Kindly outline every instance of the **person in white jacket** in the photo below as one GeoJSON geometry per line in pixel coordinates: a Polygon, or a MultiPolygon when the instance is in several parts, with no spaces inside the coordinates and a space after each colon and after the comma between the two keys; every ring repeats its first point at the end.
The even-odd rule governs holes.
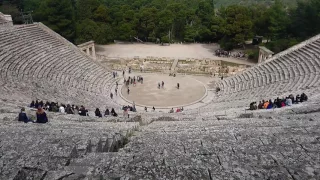
{"type": "Polygon", "coordinates": [[[61,104],[59,108],[59,112],[61,113],[65,113],[65,109],[63,105],[61,104]]]}

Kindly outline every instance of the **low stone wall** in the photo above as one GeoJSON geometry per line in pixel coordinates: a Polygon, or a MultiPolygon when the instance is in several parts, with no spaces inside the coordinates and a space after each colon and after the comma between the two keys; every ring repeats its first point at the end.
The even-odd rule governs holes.
{"type": "MultiPolygon", "coordinates": [[[[132,70],[144,72],[160,72],[169,73],[175,60],[174,58],[158,57],[153,57],[149,56],[145,58],[133,57],[135,58],[112,58],[102,55],[97,55],[98,61],[111,69],[116,70],[122,70],[130,68],[132,70]]],[[[189,58],[187,59],[179,59],[177,65],[174,70],[174,73],[199,74],[228,76],[236,74],[237,72],[242,71],[246,68],[244,65],[229,65],[220,60],[202,59],[189,58]]]]}

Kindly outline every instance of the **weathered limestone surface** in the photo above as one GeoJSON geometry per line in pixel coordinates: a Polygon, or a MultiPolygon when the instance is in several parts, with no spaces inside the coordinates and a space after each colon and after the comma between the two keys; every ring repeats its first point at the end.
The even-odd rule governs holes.
{"type": "Polygon", "coordinates": [[[319,112],[307,114],[293,114],[287,113],[266,115],[262,114],[258,117],[240,119],[234,118],[226,120],[192,121],[180,121],[164,118],[154,119],[151,124],[140,127],[140,131],[135,131],[128,144],[117,152],[111,152],[113,136],[120,132],[136,127],[137,123],[110,123],[94,121],[78,123],[63,116],[46,125],[23,124],[12,122],[1,127],[1,158],[1,178],[9,179],[23,177],[37,179],[83,179],[87,178],[98,179],[112,179],[116,178],[125,179],[199,179],[320,179],[319,151],[320,145],[320,134],[318,130],[320,126],[319,112]]]}
{"type": "Polygon", "coordinates": [[[58,179],[63,176],[69,174],[74,174],[73,169],[69,165],[73,158],[80,158],[94,152],[100,153],[117,151],[125,143],[124,141],[131,132],[138,127],[138,123],[133,122],[119,123],[106,122],[106,119],[103,121],[88,117],[81,117],[73,115],[58,115],[49,113],[50,122],[48,124],[18,123],[16,117],[17,113],[10,112],[2,115],[2,120],[0,117],[0,173],[0,179],[41,179],[45,177],[48,179],[58,179]]]}

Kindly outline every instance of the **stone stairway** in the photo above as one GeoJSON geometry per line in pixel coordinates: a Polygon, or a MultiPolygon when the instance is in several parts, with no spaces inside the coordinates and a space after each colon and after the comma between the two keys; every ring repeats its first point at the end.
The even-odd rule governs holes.
{"type": "Polygon", "coordinates": [[[179,59],[175,59],[171,67],[171,69],[170,73],[175,73],[175,69],[178,63],[179,59]]]}

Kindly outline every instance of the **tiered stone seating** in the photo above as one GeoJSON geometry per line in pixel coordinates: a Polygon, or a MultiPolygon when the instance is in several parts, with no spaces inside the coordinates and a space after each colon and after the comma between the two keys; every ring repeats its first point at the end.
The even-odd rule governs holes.
{"type": "MultiPolygon", "coordinates": [[[[103,179],[182,179],[186,178],[194,179],[198,178],[203,179],[319,179],[319,159],[318,155],[319,143],[319,130],[320,122],[316,117],[320,116],[319,112],[315,114],[303,114],[293,116],[289,114],[260,114],[261,118],[235,119],[212,121],[174,121],[170,118],[159,118],[147,126],[141,128],[139,135],[135,137],[122,149],[118,152],[110,153],[93,151],[87,153],[80,157],[71,158],[68,164],[55,169],[50,169],[45,177],[49,179],[54,175],[69,174],[67,178],[74,179],[82,178],[103,179]]],[[[71,150],[73,146],[67,148],[71,150]]]]}
{"type": "Polygon", "coordinates": [[[285,51],[267,61],[234,76],[226,78],[222,81],[218,83],[218,86],[221,90],[218,95],[218,96],[208,107],[212,106],[217,107],[248,106],[248,103],[265,99],[273,99],[277,97],[281,97],[286,96],[290,93],[300,93],[303,91],[312,95],[314,95],[309,93],[315,93],[315,88],[319,87],[320,55],[320,38],[319,35],[285,51]]]}
{"type": "Polygon", "coordinates": [[[105,69],[91,60],[90,58],[75,48],[74,49],[72,44],[62,40],[62,38],[52,32],[42,24],[27,25],[15,26],[11,29],[0,30],[0,51],[1,81],[9,86],[14,83],[19,90],[19,82],[26,82],[23,87],[30,86],[30,88],[25,88],[26,92],[21,92],[21,96],[25,96],[29,100],[32,98],[40,98],[55,100],[60,99],[61,102],[66,102],[83,104],[88,106],[95,104],[93,107],[105,107],[107,104],[110,107],[117,105],[110,101],[109,105],[109,87],[114,81],[111,74],[105,69]],[[43,95],[47,94],[47,97],[40,97],[43,95]],[[98,100],[94,103],[91,99],[98,100]],[[39,86],[42,88],[34,88],[39,86]],[[32,97],[28,96],[32,93],[32,97]]]}
{"type": "MultiPolygon", "coordinates": [[[[18,123],[17,121],[11,118],[13,114],[0,114],[11,119],[8,121],[0,121],[0,147],[1,151],[0,155],[0,179],[19,179],[23,170],[28,174],[43,176],[46,171],[51,170],[55,170],[68,165],[73,158],[79,158],[89,153],[96,152],[103,152],[116,151],[113,146],[117,143],[123,143],[124,139],[139,125],[136,123],[115,123],[99,121],[92,118],[63,115],[49,114],[50,121],[47,125],[18,123]],[[29,171],[30,169],[37,169],[37,172],[29,171]]],[[[38,179],[37,176],[31,179],[38,179]]]]}

